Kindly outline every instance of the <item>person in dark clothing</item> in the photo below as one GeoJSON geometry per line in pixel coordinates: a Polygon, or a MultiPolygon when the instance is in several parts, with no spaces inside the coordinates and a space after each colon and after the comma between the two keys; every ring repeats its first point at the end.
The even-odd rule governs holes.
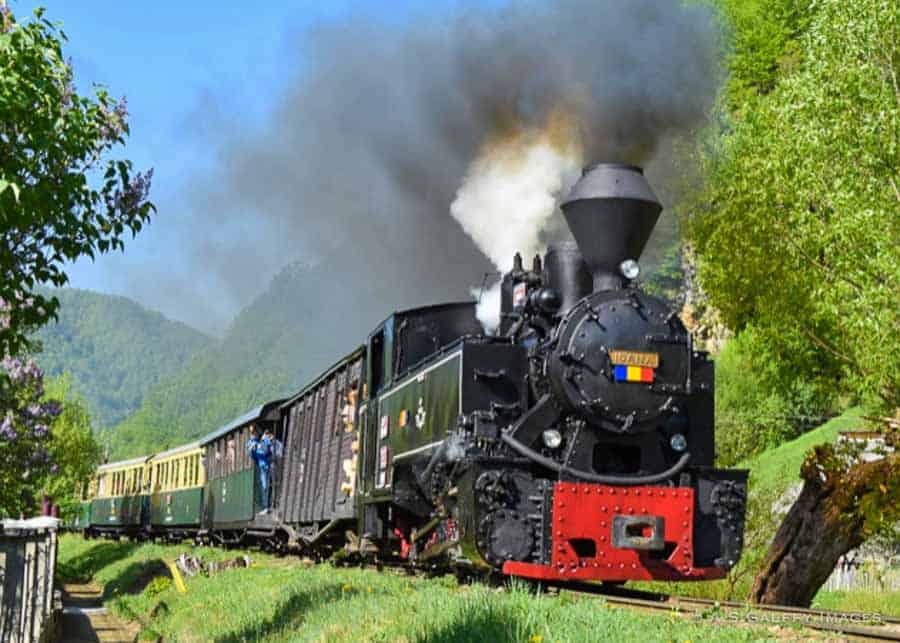
{"type": "Polygon", "coordinates": [[[272,450],[271,441],[266,439],[260,439],[257,429],[254,426],[251,430],[251,436],[248,441],[247,448],[250,455],[256,464],[258,473],[259,487],[258,485],[260,501],[263,508],[260,513],[267,513],[269,504],[269,489],[270,467],[272,455],[272,450]]]}
{"type": "Polygon", "coordinates": [[[281,461],[283,457],[284,448],[282,442],[278,440],[274,433],[271,429],[266,429],[261,439],[269,444],[269,469],[268,473],[269,491],[268,495],[270,499],[277,499],[277,495],[279,491],[281,467],[281,461]]]}

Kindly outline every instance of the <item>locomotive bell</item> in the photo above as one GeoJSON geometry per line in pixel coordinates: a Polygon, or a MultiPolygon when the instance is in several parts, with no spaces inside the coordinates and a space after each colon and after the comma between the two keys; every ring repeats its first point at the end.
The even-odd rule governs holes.
{"type": "Polygon", "coordinates": [[[592,275],[594,291],[620,288],[622,283],[618,268],[624,260],[639,258],[658,219],[662,206],[639,167],[612,163],[598,163],[585,168],[580,178],[561,205],[565,218],[592,275]]]}

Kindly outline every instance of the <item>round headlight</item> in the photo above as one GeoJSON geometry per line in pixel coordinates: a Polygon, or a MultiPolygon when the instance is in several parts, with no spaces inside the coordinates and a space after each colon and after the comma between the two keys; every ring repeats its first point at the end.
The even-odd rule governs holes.
{"type": "Polygon", "coordinates": [[[681,433],[677,433],[672,435],[670,439],[670,445],[673,450],[677,452],[683,452],[687,447],[687,440],[685,436],[681,433]]]}
{"type": "Polygon", "coordinates": [[[558,430],[552,429],[548,429],[543,432],[542,439],[545,446],[552,449],[556,449],[561,445],[562,439],[562,435],[558,430]]]}
{"type": "Polygon", "coordinates": [[[636,260],[631,259],[627,259],[620,264],[619,268],[622,275],[629,280],[634,280],[640,275],[640,267],[636,260]]]}

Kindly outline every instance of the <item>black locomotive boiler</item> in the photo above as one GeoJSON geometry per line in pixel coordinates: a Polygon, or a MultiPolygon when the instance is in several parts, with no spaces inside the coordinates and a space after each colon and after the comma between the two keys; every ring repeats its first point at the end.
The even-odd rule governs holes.
{"type": "MultiPolygon", "coordinates": [[[[519,256],[502,282],[501,321],[497,334],[485,336],[472,303],[439,305],[395,313],[378,326],[364,343],[290,399],[271,403],[198,441],[204,468],[203,507],[192,529],[198,538],[233,543],[257,541],[278,548],[406,561],[412,565],[479,569],[542,580],[714,579],[723,577],[739,558],[742,546],[747,471],[714,468],[714,364],[698,349],[675,311],[639,287],[637,261],[662,209],[639,167],[600,163],[587,168],[561,206],[575,242],[554,245],[527,270],[519,256]],[[228,458],[255,424],[273,429],[285,447],[277,465],[271,507],[261,508],[251,488],[253,466],[248,457],[228,458]],[[236,497],[248,506],[236,510],[236,497]]],[[[165,532],[165,525],[149,525],[150,533],[165,532]]]]}

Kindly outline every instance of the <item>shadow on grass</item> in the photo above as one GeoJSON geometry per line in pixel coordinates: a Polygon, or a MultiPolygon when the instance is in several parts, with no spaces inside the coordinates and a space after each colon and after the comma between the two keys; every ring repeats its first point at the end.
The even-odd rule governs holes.
{"type": "Polygon", "coordinates": [[[126,594],[139,594],[155,578],[159,576],[169,576],[170,572],[165,563],[159,559],[152,559],[143,561],[131,563],[114,578],[106,583],[103,588],[103,599],[106,600],[114,596],[120,596],[126,594]]]}
{"type": "Polygon", "coordinates": [[[65,582],[88,582],[99,570],[128,556],[137,548],[138,544],[127,542],[102,542],[94,545],[89,549],[70,560],[65,562],[60,561],[57,566],[58,577],[65,582]]]}
{"type": "Polygon", "coordinates": [[[489,641],[497,643],[517,640],[514,635],[518,628],[515,618],[500,609],[489,614],[464,615],[449,624],[438,626],[433,630],[416,640],[429,643],[469,643],[473,641],[489,641]]]}
{"type": "Polygon", "coordinates": [[[342,584],[336,583],[306,591],[301,590],[291,595],[278,609],[272,617],[256,625],[249,625],[239,630],[215,639],[215,643],[236,643],[257,640],[285,629],[296,628],[301,625],[306,614],[312,609],[320,607],[324,603],[339,601],[342,596],[342,584]]]}

